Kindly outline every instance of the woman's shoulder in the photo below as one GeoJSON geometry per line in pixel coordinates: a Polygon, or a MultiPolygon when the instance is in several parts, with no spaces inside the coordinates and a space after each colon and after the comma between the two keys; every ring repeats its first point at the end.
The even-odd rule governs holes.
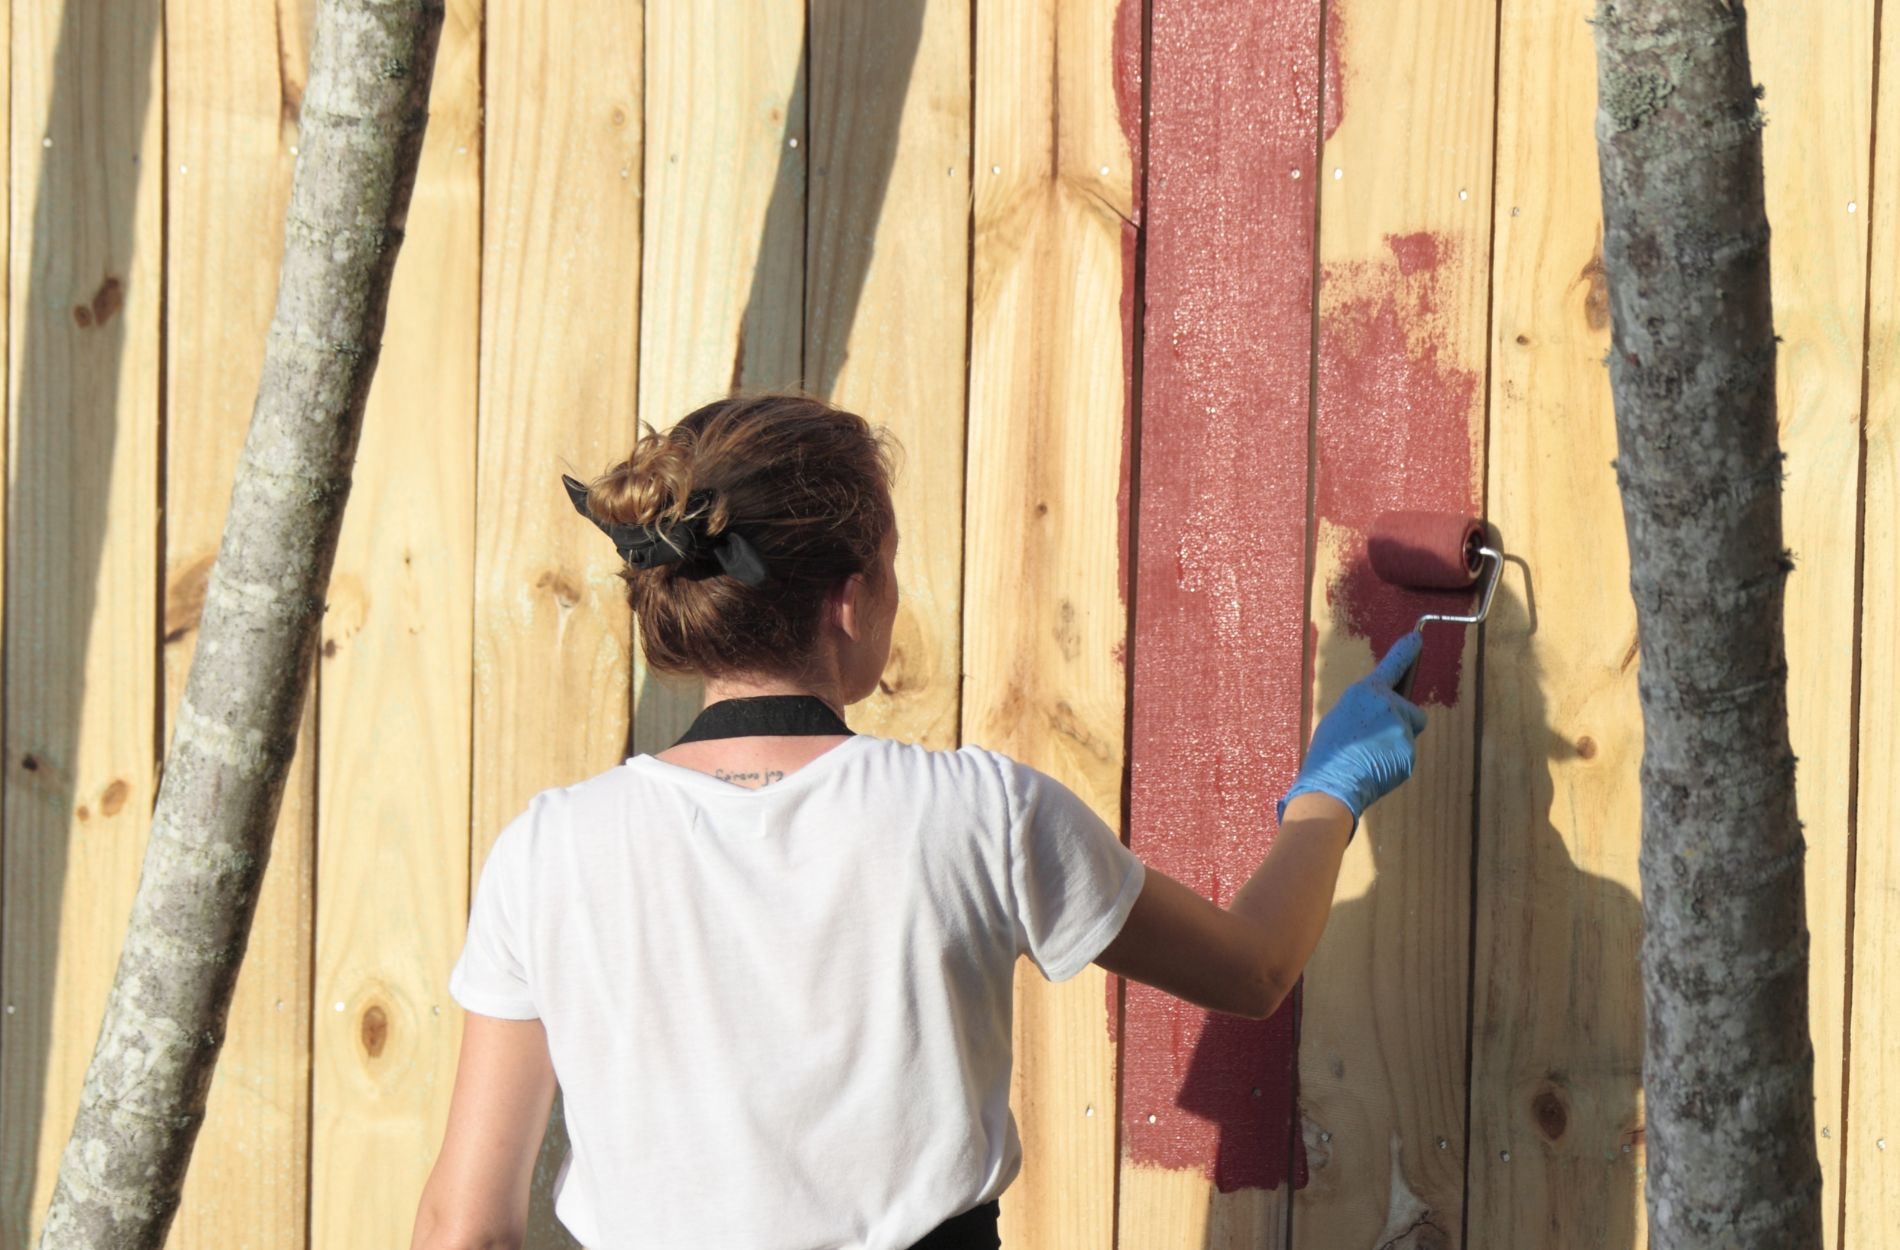
{"type": "Polygon", "coordinates": [[[972,741],[954,747],[937,748],[897,739],[860,735],[871,739],[866,750],[891,770],[982,789],[1017,803],[1022,795],[1054,780],[1050,776],[1002,751],[972,741]]]}

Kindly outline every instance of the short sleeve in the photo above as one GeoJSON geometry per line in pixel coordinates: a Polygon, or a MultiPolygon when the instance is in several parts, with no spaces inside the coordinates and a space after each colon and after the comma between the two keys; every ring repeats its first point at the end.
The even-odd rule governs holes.
{"type": "Polygon", "coordinates": [[[467,1010],[488,1016],[519,1021],[539,1017],[530,989],[524,943],[530,878],[526,870],[532,822],[538,813],[539,799],[499,833],[482,867],[472,901],[463,951],[447,978],[450,996],[467,1010]]]}
{"type": "Polygon", "coordinates": [[[1026,765],[998,755],[1010,795],[1010,882],[1019,952],[1027,954],[1050,981],[1063,981],[1077,974],[1104,950],[1119,932],[1141,889],[1145,874],[1142,863],[1082,799],[1057,780],[1026,765]]]}

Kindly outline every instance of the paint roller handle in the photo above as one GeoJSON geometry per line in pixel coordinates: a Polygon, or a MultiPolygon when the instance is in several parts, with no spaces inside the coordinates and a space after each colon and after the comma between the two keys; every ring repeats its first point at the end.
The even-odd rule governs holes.
{"type": "Polygon", "coordinates": [[[1422,635],[1416,630],[1400,638],[1366,677],[1348,687],[1317,725],[1301,769],[1276,811],[1283,820],[1287,802],[1300,793],[1325,793],[1344,803],[1352,813],[1354,832],[1362,811],[1409,778],[1415,762],[1414,740],[1427,724],[1424,712],[1394,688],[1415,668],[1422,646],[1422,635]]]}
{"type": "Polygon", "coordinates": [[[1391,686],[1392,690],[1403,700],[1410,701],[1422,654],[1422,634],[1415,630],[1409,637],[1421,638],[1421,646],[1391,686]]]}

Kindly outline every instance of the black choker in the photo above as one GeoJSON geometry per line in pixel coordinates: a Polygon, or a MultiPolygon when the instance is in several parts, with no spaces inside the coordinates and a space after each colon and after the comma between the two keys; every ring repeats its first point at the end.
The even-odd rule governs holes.
{"type": "Polygon", "coordinates": [[[853,735],[846,723],[823,701],[811,695],[768,695],[721,700],[705,707],[674,745],[705,740],[754,736],[796,736],[853,735]]]}

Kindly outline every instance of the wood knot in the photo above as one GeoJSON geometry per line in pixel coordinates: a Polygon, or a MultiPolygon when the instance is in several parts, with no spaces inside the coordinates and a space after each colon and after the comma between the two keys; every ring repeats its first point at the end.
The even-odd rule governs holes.
{"type": "Polygon", "coordinates": [[[386,1045],[389,1031],[388,1016],[380,1004],[371,1004],[363,1013],[360,1022],[360,1035],[366,1054],[372,1059],[380,1056],[386,1045]]]}
{"type": "Polygon", "coordinates": [[[1578,283],[1586,285],[1584,312],[1587,326],[1595,332],[1608,327],[1610,320],[1609,297],[1606,271],[1600,247],[1580,272],[1578,283]]]}
{"type": "Polygon", "coordinates": [[[335,638],[325,639],[321,649],[321,653],[324,658],[333,658],[337,653],[339,647],[335,638]]]}
{"type": "Polygon", "coordinates": [[[41,768],[41,760],[34,754],[30,752],[23,755],[21,762],[22,766],[26,771],[35,772],[41,768]]]}
{"type": "Polygon", "coordinates": [[[1598,748],[1593,738],[1587,735],[1583,735],[1576,740],[1575,749],[1578,756],[1586,761],[1594,758],[1598,752],[1598,748]]]}
{"type": "Polygon", "coordinates": [[[76,305],[73,309],[74,322],[82,329],[95,328],[103,325],[123,307],[123,285],[117,277],[107,276],[89,301],[76,305]]]}
{"type": "Polygon", "coordinates": [[[216,558],[214,552],[201,556],[173,577],[166,589],[165,602],[164,641],[167,645],[179,642],[200,624],[207,594],[209,575],[216,558]]]}
{"type": "Polygon", "coordinates": [[[122,779],[115,779],[105,789],[100,798],[100,812],[107,817],[115,816],[124,807],[131,791],[129,783],[122,779]]]}
{"type": "Polygon", "coordinates": [[[918,619],[907,605],[900,605],[892,627],[892,640],[886,664],[879,683],[879,690],[888,696],[926,688],[930,682],[930,664],[931,654],[918,619]]]}
{"type": "Polygon", "coordinates": [[[560,607],[572,608],[580,602],[582,593],[578,584],[566,573],[557,569],[543,571],[535,582],[535,587],[549,592],[560,607]]]}
{"type": "Polygon", "coordinates": [[[88,806],[81,804],[76,808],[76,817],[81,823],[90,820],[91,812],[88,806]]]}
{"type": "Polygon", "coordinates": [[[1518,346],[1529,346],[1531,341],[1527,335],[1521,333],[1515,336],[1515,341],[1518,346]]]}
{"type": "Polygon", "coordinates": [[[1065,660],[1074,661],[1080,656],[1082,641],[1077,622],[1077,611],[1073,602],[1065,598],[1058,601],[1055,625],[1052,630],[1052,636],[1065,660]]]}
{"type": "Polygon", "coordinates": [[[610,116],[611,125],[617,128],[624,127],[628,120],[628,114],[624,108],[617,106],[612,109],[610,116]]]}
{"type": "Polygon", "coordinates": [[[1532,1103],[1532,1115],[1538,1129],[1548,1141],[1557,1141],[1567,1129],[1567,1110],[1559,1094],[1553,1089],[1546,1088],[1535,1096],[1532,1103]]]}

